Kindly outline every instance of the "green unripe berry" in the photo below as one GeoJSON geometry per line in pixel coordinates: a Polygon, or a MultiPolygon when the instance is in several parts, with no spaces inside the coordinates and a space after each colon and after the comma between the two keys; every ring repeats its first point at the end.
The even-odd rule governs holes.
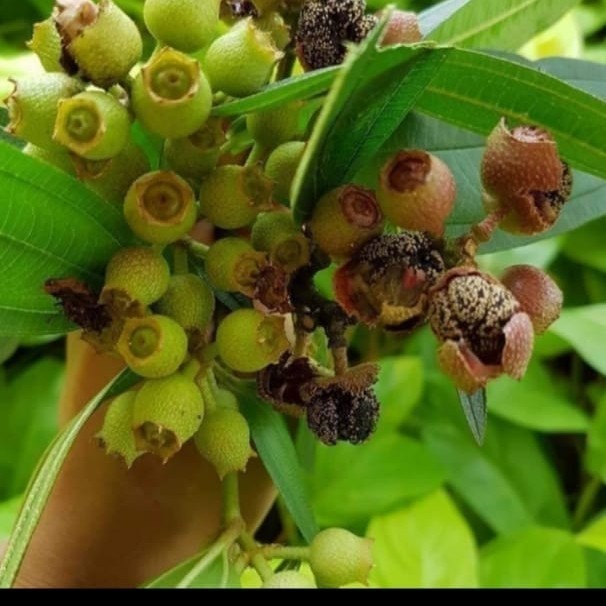
{"type": "Polygon", "coordinates": [[[283,571],[275,574],[262,584],[262,589],[315,589],[316,585],[311,579],[299,572],[290,570],[292,571],[283,571]]]}
{"type": "Polygon", "coordinates": [[[291,213],[278,211],[260,214],[257,218],[251,232],[251,241],[255,249],[269,253],[272,263],[281,267],[287,272],[292,272],[310,262],[310,242],[295,225],[291,213]]]}
{"type": "Polygon", "coordinates": [[[111,258],[106,270],[105,284],[101,299],[110,295],[111,291],[122,291],[130,300],[140,302],[143,306],[148,306],[160,299],[166,291],[169,285],[170,271],[168,264],[161,254],[150,248],[139,247],[122,249],[111,258]]]}
{"type": "Polygon", "coordinates": [[[150,170],[149,161],[146,155],[139,146],[129,139],[123,151],[116,156],[107,160],[93,161],[73,156],[77,176],[92,190],[111,203],[122,206],[127,193],[134,181],[150,170]]]}
{"type": "Polygon", "coordinates": [[[246,419],[236,410],[225,408],[216,408],[206,415],[195,437],[195,443],[199,453],[214,466],[220,478],[223,479],[228,473],[244,471],[249,460],[254,454],[250,446],[250,430],[246,419]]]}
{"type": "Polygon", "coordinates": [[[206,272],[211,283],[216,289],[228,292],[240,292],[248,296],[253,296],[260,270],[267,264],[266,255],[256,252],[248,242],[240,238],[234,237],[228,237],[217,241],[208,250],[205,261],[206,272]]]}
{"type": "Polygon", "coordinates": [[[295,138],[300,134],[299,121],[299,111],[302,103],[296,102],[283,106],[278,109],[250,114],[247,115],[246,122],[247,128],[250,134],[257,143],[266,149],[272,149],[295,138]]]}
{"type": "Polygon", "coordinates": [[[197,181],[205,175],[211,172],[216,166],[221,153],[221,147],[226,141],[225,129],[226,125],[222,118],[210,118],[201,128],[189,137],[178,139],[170,139],[165,142],[164,153],[164,160],[169,167],[183,177],[197,181]]]}
{"type": "Polygon", "coordinates": [[[193,274],[171,276],[167,292],[157,304],[157,308],[159,312],[172,318],[189,333],[202,332],[209,324],[214,314],[215,308],[215,298],[212,289],[200,278],[193,274]]]}
{"type": "Polygon", "coordinates": [[[183,444],[195,434],[199,427],[204,414],[204,406],[200,391],[192,380],[176,372],[171,377],[147,380],[137,394],[134,405],[132,422],[137,448],[142,451],[154,453],[165,461],[179,451],[183,444]]]}
{"type": "Polygon", "coordinates": [[[64,74],[58,73],[49,73],[12,80],[15,88],[6,101],[10,121],[6,129],[10,134],[23,139],[43,149],[52,150],[62,149],[62,146],[53,140],[53,132],[58,110],[58,104],[60,100],[68,98],[82,91],[82,83],[64,74]]]}
{"type": "Polygon", "coordinates": [[[202,181],[200,189],[200,204],[201,212],[215,225],[224,229],[237,229],[250,225],[261,211],[268,210],[272,207],[272,184],[262,173],[259,167],[247,167],[232,165],[226,165],[216,169],[202,181]]]}
{"type": "Polygon", "coordinates": [[[66,150],[46,150],[29,143],[23,148],[22,152],[26,155],[52,165],[69,174],[75,174],[74,164],[70,155],[66,150]]]}
{"type": "Polygon", "coordinates": [[[274,65],[282,58],[283,53],[276,48],[270,34],[257,28],[251,17],[237,23],[225,34],[214,41],[209,48],[204,59],[205,70],[214,92],[221,91],[232,96],[241,97],[250,95],[258,91],[269,82],[274,65]]]}
{"type": "Polygon", "coordinates": [[[136,180],[128,191],[124,205],[124,215],[129,226],[138,237],[147,242],[155,244],[166,244],[174,242],[189,232],[194,225],[197,217],[197,210],[194,192],[186,181],[171,171],[157,171],[147,174],[136,180]]]}
{"type": "Polygon", "coordinates": [[[212,94],[207,79],[201,71],[198,61],[176,50],[165,47],[151,58],[134,80],[131,96],[134,112],[145,128],[163,137],[172,139],[188,137],[201,128],[209,116],[212,104],[212,94]]]}
{"type": "Polygon", "coordinates": [[[212,40],[219,22],[219,11],[222,0],[174,0],[170,2],[163,0],[146,0],[144,7],[144,18],[146,26],[155,38],[164,44],[185,52],[191,53],[201,49],[212,40]]]}
{"type": "Polygon", "coordinates": [[[265,174],[274,184],[274,193],[276,198],[283,203],[288,204],[290,197],[290,192],[293,180],[305,149],[305,142],[292,141],[294,142],[285,143],[276,148],[270,155],[267,160],[265,167],[265,174]]]}
{"type": "Polygon", "coordinates": [[[320,587],[335,588],[357,582],[366,584],[373,564],[372,553],[372,540],[367,538],[361,538],[344,529],[336,528],[331,528],[322,531],[316,535],[310,546],[309,563],[320,587]]]}
{"type": "Polygon", "coordinates": [[[96,91],[91,91],[78,94],[70,98],[59,101],[58,110],[53,136],[54,140],[63,145],[81,157],[91,160],[104,160],[117,156],[124,148],[128,140],[130,129],[130,117],[126,108],[114,97],[104,92],[96,91]]]}
{"type": "Polygon", "coordinates": [[[216,403],[219,408],[238,411],[239,407],[238,401],[235,395],[230,391],[226,389],[219,388],[215,393],[215,397],[216,403]]]}
{"type": "Polygon", "coordinates": [[[353,185],[348,185],[333,190],[324,195],[316,205],[309,226],[311,230],[313,239],[324,252],[339,259],[350,257],[358,248],[371,239],[382,233],[384,224],[382,214],[373,192],[353,185]]]}
{"type": "Polygon", "coordinates": [[[82,15],[67,10],[59,11],[55,18],[58,24],[59,31],[63,34],[66,51],[75,63],[81,76],[102,88],[106,88],[126,78],[133,67],[140,60],[142,53],[142,39],[136,24],[117,6],[110,0],[101,0],[97,7],[85,1],[81,4],[87,4],[91,16],[82,23],[82,15]]]}
{"type": "Polygon", "coordinates": [[[248,373],[254,373],[277,361],[280,357],[289,347],[289,343],[285,333],[284,318],[276,316],[266,316],[260,311],[253,309],[241,309],[233,312],[223,319],[218,328],[216,339],[219,354],[225,364],[237,372],[248,373]]]}
{"type": "Polygon", "coordinates": [[[38,56],[39,60],[45,71],[50,72],[64,72],[63,68],[61,64],[61,59],[63,51],[61,37],[53,18],[50,17],[44,21],[34,24],[32,39],[27,43],[27,47],[38,56]]]}
{"type": "Polygon", "coordinates": [[[146,378],[159,378],[168,376],[176,372],[184,361],[187,354],[188,341],[185,332],[181,326],[170,318],[160,315],[154,315],[141,318],[131,318],[126,320],[117,344],[117,350],[131,370],[137,374],[146,378]]]}
{"type": "Polygon", "coordinates": [[[138,392],[128,391],[115,398],[109,405],[106,411],[102,428],[96,436],[108,454],[120,456],[129,469],[141,453],[137,450],[131,425],[135,399],[138,392]]]}

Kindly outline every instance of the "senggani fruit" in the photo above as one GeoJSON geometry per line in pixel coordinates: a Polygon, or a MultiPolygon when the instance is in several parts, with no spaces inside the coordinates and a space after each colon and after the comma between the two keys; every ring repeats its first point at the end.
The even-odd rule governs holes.
{"type": "Polygon", "coordinates": [[[118,291],[132,301],[137,301],[144,306],[148,306],[160,299],[168,289],[170,274],[170,270],[168,264],[162,255],[151,248],[140,247],[122,249],[112,257],[106,269],[105,284],[101,296],[102,301],[110,299],[113,292],[118,291]]]}
{"type": "Polygon", "coordinates": [[[160,315],[151,315],[141,318],[130,318],[126,320],[117,344],[117,350],[131,370],[144,378],[159,378],[168,376],[176,372],[184,361],[187,353],[188,340],[184,330],[178,323],[168,317],[160,315]]]}
{"type": "Polygon", "coordinates": [[[107,453],[121,457],[129,468],[142,453],[137,450],[133,431],[131,425],[134,404],[137,393],[136,391],[127,391],[114,399],[107,408],[102,428],[96,437],[107,453]]]}
{"type": "Polygon", "coordinates": [[[214,466],[220,478],[223,479],[228,473],[244,471],[249,460],[254,454],[250,446],[250,430],[247,422],[241,413],[230,408],[218,408],[207,413],[195,437],[195,443],[199,453],[214,466]]]}
{"type": "Polygon", "coordinates": [[[262,588],[265,589],[315,589],[316,585],[313,580],[297,571],[291,570],[276,573],[273,576],[263,583],[262,588]]]}
{"type": "Polygon", "coordinates": [[[283,204],[288,205],[290,198],[290,192],[294,177],[304,152],[306,143],[299,141],[293,141],[283,144],[275,148],[266,161],[265,170],[265,174],[274,183],[274,193],[276,198],[283,204]]]}
{"type": "Polygon", "coordinates": [[[220,356],[227,366],[238,372],[247,373],[254,373],[277,361],[290,345],[286,335],[284,318],[277,316],[267,316],[255,309],[241,309],[231,313],[222,320],[218,328],[216,342],[220,356]]]}
{"type": "Polygon", "coordinates": [[[200,391],[193,381],[178,372],[168,377],[146,381],[137,394],[134,404],[132,422],[137,448],[142,451],[151,452],[166,461],[181,449],[182,445],[197,432],[204,414],[204,405],[200,391]]]}
{"type": "Polygon", "coordinates": [[[211,41],[219,23],[219,13],[221,0],[173,0],[169,3],[165,0],[146,0],[144,6],[144,18],[146,26],[155,38],[165,44],[181,51],[191,53],[201,49],[211,41]]]}

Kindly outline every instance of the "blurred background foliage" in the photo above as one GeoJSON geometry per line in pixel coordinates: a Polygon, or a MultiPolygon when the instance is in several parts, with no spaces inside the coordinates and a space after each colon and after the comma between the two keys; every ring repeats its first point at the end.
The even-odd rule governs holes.
{"type": "MultiPolygon", "coordinates": [[[[490,417],[485,445],[475,445],[451,384],[437,371],[433,336],[424,329],[405,340],[359,329],[352,337],[359,360],[382,359],[378,393],[384,408],[376,436],[364,446],[314,447],[304,426],[295,438],[320,526],[338,525],[376,538],[372,585],[388,587],[606,587],[606,261],[606,218],[570,234],[507,252],[481,257],[483,268],[496,273],[514,263],[530,263],[549,270],[565,292],[566,306],[561,318],[547,334],[539,338],[531,367],[522,384],[503,377],[488,389],[490,417]]],[[[0,540],[6,537],[35,464],[57,431],[57,406],[64,374],[63,341],[18,343],[3,340],[0,347],[0,540]]],[[[557,24],[519,51],[530,59],[556,55],[606,62],[606,0],[586,0],[557,24]]],[[[48,15],[52,0],[0,0],[0,94],[10,90],[6,77],[37,68],[37,60],[24,50],[24,43],[31,35],[31,24],[48,15]]],[[[117,0],[135,19],[141,20],[143,0],[117,0]]],[[[400,6],[419,10],[436,2],[427,0],[399,1],[400,6]]],[[[367,0],[372,9],[388,4],[387,0],[367,0]]],[[[282,518],[282,531],[292,535],[292,525],[282,518]]]]}

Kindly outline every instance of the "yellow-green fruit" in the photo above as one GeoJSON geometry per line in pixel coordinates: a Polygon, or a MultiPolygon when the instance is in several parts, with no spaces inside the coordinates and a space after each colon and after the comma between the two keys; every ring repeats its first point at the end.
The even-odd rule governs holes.
{"type": "Polygon", "coordinates": [[[195,437],[195,443],[198,450],[215,468],[220,478],[223,479],[228,473],[240,471],[244,471],[249,460],[254,454],[250,446],[250,431],[247,421],[238,411],[225,408],[216,408],[206,415],[195,437]]]}
{"type": "Polygon", "coordinates": [[[156,39],[165,44],[184,52],[194,52],[201,49],[212,40],[219,22],[219,11],[222,0],[173,0],[169,2],[165,0],[146,0],[144,7],[144,20],[148,29],[156,39]]]}
{"type": "Polygon", "coordinates": [[[134,390],[122,394],[113,400],[109,405],[106,411],[102,428],[96,436],[108,454],[120,456],[124,461],[129,469],[133,463],[141,454],[136,447],[134,434],[132,430],[132,418],[136,394],[134,390]]]}
{"type": "Polygon", "coordinates": [[[160,299],[166,291],[169,285],[170,271],[168,264],[161,254],[150,248],[137,247],[123,249],[114,255],[108,265],[106,271],[105,284],[102,295],[102,299],[113,290],[121,291],[127,295],[131,300],[140,302],[143,306],[148,306],[160,299]]]}
{"type": "Polygon", "coordinates": [[[293,141],[281,145],[274,150],[268,158],[265,167],[265,174],[274,184],[274,194],[279,201],[287,204],[290,199],[290,192],[293,180],[302,157],[305,147],[305,142],[293,141]]]}
{"type": "Polygon", "coordinates": [[[63,149],[61,145],[53,140],[53,132],[57,115],[59,101],[79,93],[82,89],[82,85],[79,81],[61,73],[50,73],[25,77],[13,81],[14,89],[6,101],[10,121],[5,130],[11,134],[44,149],[51,150],[63,149]]]}
{"type": "Polygon", "coordinates": [[[291,213],[278,211],[260,214],[257,218],[251,232],[251,241],[255,249],[268,252],[272,263],[280,266],[287,272],[292,272],[310,262],[310,242],[295,225],[291,213]]]}
{"type": "Polygon", "coordinates": [[[70,155],[66,150],[46,150],[29,143],[22,150],[25,155],[32,157],[52,165],[69,174],[74,174],[75,172],[74,164],[70,155]]]}
{"type": "Polygon", "coordinates": [[[32,38],[27,44],[28,48],[37,55],[45,71],[50,72],[64,72],[61,65],[62,49],[62,45],[61,36],[58,30],[54,19],[50,17],[44,21],[34,24],[32,38]]]}
{"type": "Polygon", "coordinates": [[[320,587],[335,588],[355,582],[367,584],[368,576],[373,565],[372,552],[372,540],[367,538],[361,538],[344,529],[338,528],[331,528],[322,531],[316,535],[310,546],[309,563],[320,587]]]}
{"type": "Polygon", "coordinates": [[[275,64],[282,58],[283,53],[277,49],[270,34],[258,28],[251,17],[237,23],[225,34],[214,41],[209,48],[204,59],[205,70],[214,92],[221,91],[231,96],[242,97],[255,93],[268,83],[275,64]]]}
{"type": "Polygon", "coordinates": [[[176,372],[184,361],[187,353],[188,340],[184,330],[178,323],[168,317],[160,315],[152,315],[142,318],[133,318],[127,319],[117,344],[117,350],[131,370],[146,378],[159,378],[168,376],[176,372]]]}
{"type": "Polygon", "coordinates": [[[299,122],[299,114],[302,103],[297,102],[284,105],[278,109],[263,112],[259,112],[247,115],[246,122],[247,128],[250,134],[256,142],[266,149],[272,149],[295,138],[300,133],[299,122]]]}
{"type": "Polygon", "coordinates": [[[78,178],[84,182],[90,189],[94,191],[107,201],[122,207],[125,197],[133,182],[141,176],[149,171],[149,161],[146,155],[139,146],[129,139],[125,147],[121,153],[111,159],[99,161],[92,161],[74,156],[73,160],[78,178]]]}
{"type": "Polygon", "coordinates": [[[158,311],[174,320],[188,332],[203,331],[209,324],[213,316],[215,308],[215,298],[212,289],[200,278],[193,274],[171,276],[167,292],[157,304],[158,311]]]}
{"type": "Polygon", "coordinates": [[[130,129],[130,117],[126,108],[113,96],[104,92],[96,91],[91,91],[78,94],[70,98],[59,101],[58,110],[53,136],[54,140],[63,145],[81,157],[91,160],[104,160],[117,156],[124,148],[128,140],[130,129]]]}
{"type": "Polygon", "coordinates": [[[258,167],[247,167],[232,165],[226,165],[216,169],[202,181],[200,189],[200,204],[201,212],[215,225],[224,229],[237,229],[252,224],[259,212],[270,209],[272,205],[272,183],[262,173],[258,167]]]}
{"type": "Polygon", "coordinates": [[[133,183],[127,194],[124,204],[124,215],[129,226],[138,237],[147,242],[155,244],[166,244],[174,242],[189,232],[195,224],[197,213],[197,209],[194,192],[186,181],[171,171],[156,171],[142,176],[133,183]]]}
{"type": "Polygon", "coordinates": [[[285,331],[284,318],[276,316],[267,316],[255,309],[240,309],[230,314],[221,321],[217,332],[216,341],[220,357],[229,367],[238,372],[247,373],[257,372],[272,363],[276,362],[289,347],[289,343],[285,331]]]}
{"type": "Polygon", "coordinates": [[[166,378],[148,380],[138,392],[135,400],[132,419],[132,425],[135,435],[135,441],[138,449],[147,452],[151,452],[166,461],[180,449],[184,443],[194,435],[200,426],[204,413],[204,406],[200,391],[192,380],[177,373],[166,378]]]}
{"type": "Polygon", "coordinates": [[[198,61],[176,50],[166,47],[154,54],[135,79],[132,87],[131,98],[134,112],[145,128],[165,138],[173,139],[188,137],[201,128],[209,116],[212,104],[212,93],[207,79],[201,71],[198,61]]]}
{"type": "Polygon", "coordinates": [[[206,272],[211,283],[216,289],[228,292],[240,292],[249,296],[253,296],[259,274],[267,262],[266,256],[255,251],[248,241],[236,237],[228,237],[217,241],[208,250],[205,261],[206,272]]]}
{"type": "MultiPolygon", "coordinates": [[[[81,75],[101,88],[107,88],[113,84],[126,78],[130,71],[140,59],[142,54],[142,39],[136,24],[117,6],[110,0],[101,0],[98,5],[98,11],[95,19],[89,24],[80,29],[67,45],[66,50],[77,66],[81,75]]],[[[60,31],[69,30],[70,23],[61,21],[59,16],[60,31]]]]}
{"type": "Polygon", "coordinates": [[[382,214],[373,192],[353,185],[347,185],[328,192],[318,201],[309,224],[313,239],[319,247],[326,253],[337,258],[348,258],[361,246],[366,242],[382,233],[384,224],[382,214]]]}
{"type": "Polygon", "coordinates": [[[291,30],[280,13],[275,11],[265,12],[260,18],[256,19],[256,25],[262,30],[270,34],[275,45],[279,50],[283,51],[291,41],[291,30]]]}
{"type": "Polygon", "coordinates": [[[238,401],[235,395],[230,391],[226,389],[219,388],[215,394],[215,399],[218,407],[220,408],[238,411],[239,407],[238,401]]]}
{"type": "Polygon", "coordinates": [[[222,118],[210,118],[201,128],[189,137],[177,139],[169,139],[165,142],[164,151],[164,160],[169,167],[183,177],[197,181],[214,169],[221,154],[221,146],[227,141],[225,132],[226,124],[222,118]]]}
{"type": "Polygon", "coordinates": [[[311,579],[299,572],[295,571],[283,571],[275,574],[263,583],[262,588],[265,589],[316,589],[316,584],[311,579]]]}

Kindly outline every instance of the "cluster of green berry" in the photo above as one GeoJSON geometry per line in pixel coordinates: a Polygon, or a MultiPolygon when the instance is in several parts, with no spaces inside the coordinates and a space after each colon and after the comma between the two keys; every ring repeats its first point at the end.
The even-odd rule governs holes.
{"type": "MultiPolygon", "coordinates": [[[[73,279],[54,280],[46,286],[97,349],[120,356],[143,383],[110,403],[100,437],[108,452],[121,455],[129,466],[145,452],[169,459],[191,438],[221,476],[244,470],[251,455],[250,430],[233,393],[217,384],[215,370],[233,378],[256,378],[259,395],[282,412],[306,417],[309,428],[325,444],[364,442],[375,429],[380,407],[373,390],[378,368],[371,363],[349,368],[346,330],[357,322],[391,331],[408,331],[427,321],[440,341],[440,365],[461,390],[472,393],[503,372],[520,379],[530,358],[534,333],[545,330],[561,311],[561,292],[548,276],[528,266],[512,267],[500,281],[478,270],[474,257],[478,244],[488,239],[496,227],[529,234],[550,228],[572,189],[570,174],[549,134],[527,126],[509,130],[503,121],[490,136],[482,167],[488,217],[463,238],[444,239],[445,222],[456,201],[456,182],[446,163],[422,150],[402,150],[386,160],[374,191],[349,183],[324,194],[306,225],[298,227],[289,208],[291,184],[305,150],[305,139],[313,118],[313,105],[299,102],[229,120],[210,115],[214,106],[259,91],[276,73],[290,74],[296,58],[306,71],[342,62],[349,43],[361,41],[378,22],[361,0],[255,0],[249,3],[214,0],[145,0],[144,23],[159,44],[149,59],[130,76],[142,57],[142,40],[136,25],[110,0],[57,0],[52,16],[36,26],[31,46],[47,72],[18,80],[7,102],[11,121],[7,130],[28,142],[23,151],[73,174],[111,204],[119,205],[138,243],[115,254],[107,266],[104,286],[98,294],[73,279]],[[131,134],[133,122],[164,140],[161,166],[155,171],[131,134]],[[334,262],[338,266],[334,281],[336,301],[324,298],[315,288],[314,275],[334,262]],[[324,337],[333,356],[331,369],[314,360],[312,335],[324,337]],[[203,245],[196,234],[210,234],[203,245]]],[[[319,535],[306,553],[319,584],[330,586],[365,580],[371,563],[366,542],[334,528],[319,535]]],[[[421,36],[414,14],[395,10],[389,18],[381,44],[416,42],[421,36]]],[[[302,582],[295,572],[272,576],[274,585],[302,582]]]]}

